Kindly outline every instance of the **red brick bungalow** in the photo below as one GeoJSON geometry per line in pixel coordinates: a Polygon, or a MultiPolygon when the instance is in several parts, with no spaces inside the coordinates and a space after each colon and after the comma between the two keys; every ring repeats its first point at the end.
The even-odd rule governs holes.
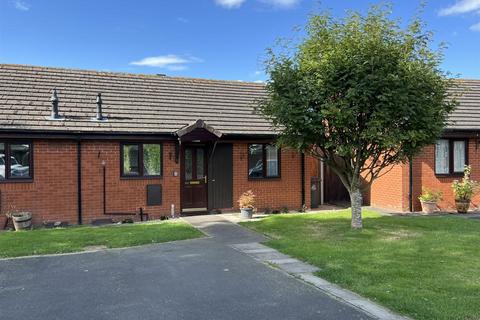
{"type": "MultiPolygon", "coordinates": [[[[449,118],[449,123],[442,136],[435,144],[424,148],[420,155],[416,156],[411,163],[395,166],[390,172],[379,179],[372,185],[370,196],[370,202],[372,206],[399,211],[420,211],[421,207],[418,197],[421,193],[423,187],[443,192],[443,199],[438,205],[441,210],[450,211],[455,211],[455,203],[451,185],[453,180],[462,178],[464,165],[472,165],[472,179],[480,181],[480,80],[458,80],[459,87],[451,92],[458,96],[459,105],[449,118]]],[[[474,209],[480,205],[480,197],[475,197],[472,202],[474,209]]]]}
{"type": "Polygon", "coordinates": [[[160,75],[142,75],[0,64],[0,212],[27,211],[32,213],[35,225],[47,221],[65,221],[71,224],[91,222],[98,219],[111,218],[119,220],[141,211],[151,218],[189,213],[203,213],[215,210],[237,210],[236,201],[242,192],[252,189],[257,196],[257,206],[260,210],[286,208],[293,210],[317,205],[326,199],[320,193],[320,167],[317,161],[290,150],[278,150],[270,144],[276,139],[269,123],[253,112],[255,101],[265,96],[263,84],[169,77],[160,75]]]}
{"type": "MultiPolygon", "coordinates": [[[[312,158],[289,150],[278,150],[270,145],[276,138],[269,123],[254,112],[255,101],[265,96],[264,85],[251,83],[76,70],[15,65],[0,65],[0,213],[27,211],[32,212],[35,225],[50,221],[64,221],[71,224],[86,223],[105,218],[117,220],[129,217],[139,220],[140,209],[151,218],[183,214],[238,210],[236,201],[242,192],[251,189],[257,194],[257,206],[260,211],[281,209],[298,210],[303,206],[313,208],[323,203],[348,202],[348,195],[336,176],[312,158]]],[[[461,80],[462,88],[468,89],[459,99],[460,105],[450,118],[450,124],[437,144],[428,147],[409,164],[399,165],[374,183],[365,202],[375,207],[401,211],[420,210],[419,195],[423,186],[444,191],[444,200],[439,204],[441,209],[454,209],[454,201],[450,186],[453,180],[460,178],[464,163],[472,166],[474,179],[480,180],[480,117],[477,112],[480,102],[480,81],[461,80]]],[[[476,207],[480,204],[478,197],[472,202],[476,207]]]]}

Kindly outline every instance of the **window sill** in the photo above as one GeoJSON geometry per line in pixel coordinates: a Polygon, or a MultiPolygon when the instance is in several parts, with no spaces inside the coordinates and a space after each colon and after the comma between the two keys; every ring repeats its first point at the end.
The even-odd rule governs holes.
{"type": "Polygon", "coordinates": [[[462,173],[447,173],[445,174],[435,173],[435,176],[438,178],[462,178],[464,174],[462,173]]]}
{"type": "Polygon", "coordinates": [[[163,179],[163,176],[122,176],[121,175],[120,180],[148,180],[163,179]]]}
{"type": "Polygon", "coordinates": [[[0,179],[0,184],[13,183],[32,183],[34,182],[33,178],[25,178],[23,179],[0,179]]]}
{"type": "Polygon", "coordinates": [[[248,177],[248,180],[251,181],[272,181],[281,180],[281,176],[276,176],[278,177],[260,177],[256,178],[252,177],[248,177]]]}

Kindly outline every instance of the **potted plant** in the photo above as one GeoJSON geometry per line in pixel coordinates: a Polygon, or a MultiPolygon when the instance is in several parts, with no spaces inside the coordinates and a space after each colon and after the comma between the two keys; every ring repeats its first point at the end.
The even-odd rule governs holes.
{"type": "Polygon", "coordinates": [[[454,193],[455,199],[456,208],[458,213],[467,213],[469,208],[472,197],[479,191],[479,183],[470,179],[471,171],[471,166],[465,166],[464,172],[464,176],[461,181],[455,179],[452,184],[452,188],[454,193]]]}
{"type": "Polygon", "coordinates": [[[16,231],[23,230],[32,229],[32,214],[29,212],[15,212],[10,214],[10,216],[12,220],[16,231]]]}
{"type": "Polygon", "coordinates": [[[248,190],[241,195],[238,201],[241,213],[241,217],[244,218],[248,219],[252,218],[254,207],[255,209],[255,196],[252,190],[248,190]]]}
{"type": "Polygon", "coordinates": [[[422,188],[422,194],[417,198],[420,200],[422,208],[422,212],[427,214],[431,214],[437,210],[437,203],[441,200],[443,195],[441,191],[434,191],[429,189],[425,187],[422,188]]]}

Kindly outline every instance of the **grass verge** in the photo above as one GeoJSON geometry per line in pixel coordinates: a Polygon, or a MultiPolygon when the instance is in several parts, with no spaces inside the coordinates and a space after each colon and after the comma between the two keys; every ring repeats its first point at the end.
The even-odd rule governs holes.
{"type": "Polygon", "coordinates": [[[112,225],[99,227],[89,226],[83,226],[53,229],[39,229],[31,231],[11,232],[0,232],[0,258],[34,255],[75,252],[82,251],[88,246],[98,246],[102,245],[108,248],[128,247],[154,243],[157,243],[201,237],[202,233],[185,222],[169,221],[163,222],[155,222],[139,224],[112,225]]]}
{"type": "Polygon", "coordinates": [[[480,221],[447,216],[429,217],[392,217],[382,216],[375,212],[364,210],[364,231],[355,231],[350,229],[350,210],[333,212],[299,215],[281,215],[271,216],[260,221],[242,223],[247,227],[260,232],[272,238],[267,245],[321,268],[317,275],[380,303],[393,310],[417,319],[480,319],[480,273],[478,269],[480,265],[480,221]]]}

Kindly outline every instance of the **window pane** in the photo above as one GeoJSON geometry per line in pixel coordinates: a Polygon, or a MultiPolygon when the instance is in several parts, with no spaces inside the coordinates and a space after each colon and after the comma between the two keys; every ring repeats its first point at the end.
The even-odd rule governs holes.
{"type": "Polygon", "coordinates": [[[454,161],[454,172],[463,172],[466,160],[465,157],[465,141],[454,141],[454,155],[453,153],[454,161]]]}
{"type": "Polygon", "coordinates": [[[140,174],[139,169],[139,146],[137,145],[124,145],[123,148],[123,173],[126,175],[138,175],[140,174]]]}
{"type": "Polygon", "coordinates": [[[30,176],[30,144],[9,144],[10,152],[10,177],[15,178],[26,178],[30,176]]]}
{"type": "Polygon", "coordinates": [[[5,149],[5,145],[4,143],[0,143],[0,180],[6,179],[5,178],[6,170],[6,166],[5,149]]]}
{"type": "Polygon", "coordinates": [[[204,177],[204,151],[202,148],[198,148],[197,150],[196,148],[196,179],[203,179],[204,177]]]}
{"type": "Polygon", "coordinates": [[[445,139],[440,139],[442,140],[437,140],[435,151],[435,172],[439,174],[444,174],[449,173],[449,141],[445,139]]]}
{"type": "Polygon", "coordinates": [[[161,144],[143,144],[143,154],[144,176],[157,176],[161,175],[161,144]]]}
{"type": "Polygon", "coordinates": [[[192,149],[188,148],[189,149],[185,149],[185,180],[192,180],[192,174],[193,169],[192,160],[192,149]]]}
{"type": "Polygon", "coordinates": [[[275,146],[271,145],[267,145],[266,148],[266,168],[267,172],[266,173],[268,177],[274,177],[279,176],[278,165],[278,150],[275,146]]]}
{"type": "Polygon", "coordinates": [[[249,172],[248,170],[249,177],[257,178],[259,177],[263,177],[263,145],[259,144],[252,144],[250,145],[249,146],[249,155],[248,153],[249,159],[248,158],[249,168],[249,172]]]}

